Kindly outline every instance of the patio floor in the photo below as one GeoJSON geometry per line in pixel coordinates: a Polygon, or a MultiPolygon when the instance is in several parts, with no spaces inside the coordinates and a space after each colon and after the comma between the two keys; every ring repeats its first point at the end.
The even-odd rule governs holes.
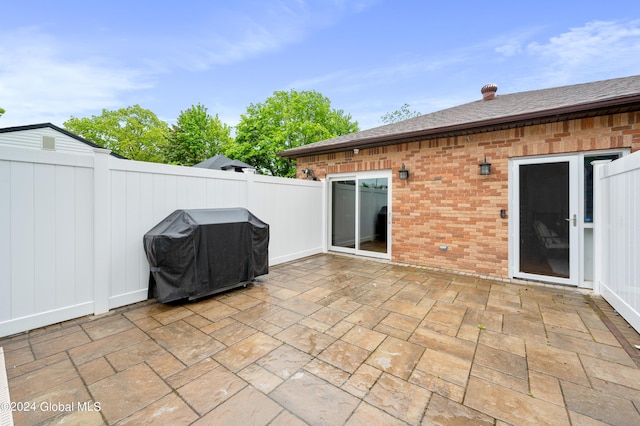
{"type": "Polygon", "coordinates": [[[54,424],[149,424],[292,425],[545,424],[594,424],[640,425],[640,373],[638,351],[640,336],[600,298],[572,289],[507,283],[328,253],[273,267],[270,273],[249,286],[192,303],[166,305],[149,301],[118,309],[102,316],[88,317],[2,339],[11,400],[27,411],[13,411],[15,425],[54,424]]]}

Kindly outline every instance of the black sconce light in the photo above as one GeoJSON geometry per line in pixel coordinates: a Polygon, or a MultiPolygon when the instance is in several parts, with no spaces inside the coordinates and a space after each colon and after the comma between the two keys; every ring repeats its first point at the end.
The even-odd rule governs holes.
{"type": "Polygon", "coordinates": [[[400,180],[407,180],[409,177],[409,171],[405,168],[405,164],[403,163],[401,168],[399,171],[399,176],[400,180]]]}
{"type": "Polygon", "coordinates": [[[486,160],[486,155],[483,162],[479,164],[480,170],[480,175],[490,175],[491,173],[491,163],[488,163],[486,160]]]}
{"type": "Polygon", "coordinates": [[[302,172],[305,176],[306,179],[317,181],[317,178],[312,170],[308,168],[306,168],[302,170],[302,172]]]}

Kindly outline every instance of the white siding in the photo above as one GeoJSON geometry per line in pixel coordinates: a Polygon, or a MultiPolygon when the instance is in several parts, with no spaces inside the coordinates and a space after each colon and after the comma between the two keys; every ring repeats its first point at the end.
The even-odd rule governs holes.
{"type": "Polygon", "coordinates": [[[0,133],[0,146],[4,146],[16,148],[24,148],[36,150],[42,150],[42,136],[49,136],[55,138],[56,152],[76,154],[93,155],[93,147],[85,143],[75,139],[50,127],[17,131],[12,132],[0,133]]]}

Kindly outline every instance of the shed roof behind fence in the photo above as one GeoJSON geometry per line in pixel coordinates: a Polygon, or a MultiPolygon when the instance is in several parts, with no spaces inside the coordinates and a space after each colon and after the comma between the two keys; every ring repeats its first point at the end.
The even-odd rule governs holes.
{"type": "Polygon", "coordinates": [[[203,161],[199,163],[194,165],[193,167],[213,169],[216,170],[227,170],[232,169],[236,170],[243,169],[255,169],[255,167],[241,161],[237,160],[233,160],[221,154],[218,154],[203,161]]]}
{"type": "MultiPolygon", "coordinates": [[[[45,129],[50,129],[63,135],[88,147],[89,148],[98,148],[105,149],[101,146],[82,137],[57,126],[51,123],[38,123],[40,124],[35,124],[19,126],[0,128],[0,134],[9,134],[19,132],[26,132],[45,129]]],[[[109,153],[114,157],[122,159],[128,159],[125,157],[112,151],[109,153]]]]}

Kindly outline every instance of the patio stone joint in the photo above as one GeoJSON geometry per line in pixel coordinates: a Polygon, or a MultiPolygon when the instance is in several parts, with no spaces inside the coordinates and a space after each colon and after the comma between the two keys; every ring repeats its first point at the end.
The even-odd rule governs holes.
{"type": "Polygon", "coordinates": [[[637,349],[635,349],[611,320],[604,313],[591,297],[587,297],[585,294],[585,298],[590,307],[594,310],[601,320],[606,326],[629,356],[640,369],[640,356],[637,349]]]}

